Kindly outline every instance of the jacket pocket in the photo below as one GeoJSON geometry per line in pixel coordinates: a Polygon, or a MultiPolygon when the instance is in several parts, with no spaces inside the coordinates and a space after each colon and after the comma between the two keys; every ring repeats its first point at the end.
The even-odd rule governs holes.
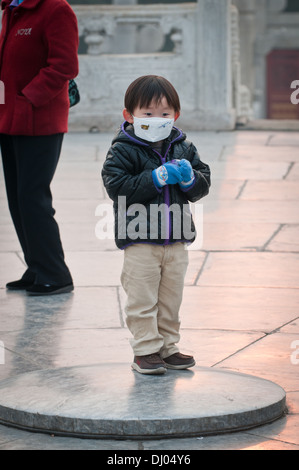
{"type": "Polygon", "coordinates": [[[33,135],[33,108],[30,102],[23,96],[17,95],[15,99],[15,103],[12,120],[11,133],[15,135],[33,135]]]}
{"type": "Polygon", "coordinates": [[[52,117],[52,102],[49,103],[43,106],[37,107],[33,107],[33,126],[34,134],[37,135],[48,135],[52,133],[52,129],[53,125],[51,117],[52,117]]]}

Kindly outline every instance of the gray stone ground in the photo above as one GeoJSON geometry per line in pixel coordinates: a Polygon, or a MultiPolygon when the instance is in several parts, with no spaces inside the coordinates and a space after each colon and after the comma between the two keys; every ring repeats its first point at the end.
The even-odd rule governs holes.
{"type": "MultiPolygon", "coordinates": [[[[287,393],[288,414],[277,422],[241,433],[201,438],[147,441],[123,441],[85,440],[37,434],[0,426],[0,450],[30,449],[187,450],[249,449],[254,450],[299,450],[299,209],[299,134],[294,132],[264,131],[238,131],[229,133],[192,132],[187,135],[196,145],[204,161],[210,164],[213,182],[210,195],[204,201],[204,230],[203,245],[190,253],[190,262],[181,312],[182,326],[181,351],[195,355],[198,366],[221,368],[253,375],[273,381],[284,388],[287,393]]],[[[119,281],[123,254],[115,248],[114,240],[101,240],[96,237],[95,230],[102,204],[110,204],[102,185],[100,171],[113,134],[69,134],[65,137],[60,164],[52,187],[55,207],[68,264],[72,272],[76,288],[73,294],[48,298],[31,298],[22,293],[6,292],[5,284],[21,275],[24,269],[21,251],[8,212],[2,173],[0,173],[0,347],[4,345],[5,356],[0,364],[0,380],[28,371],[89,364],[120,362],[127,364],[129,375],[132,355],[129,343],[130,333],[126,330],[124,308],[125,298],[119,281]]]]}

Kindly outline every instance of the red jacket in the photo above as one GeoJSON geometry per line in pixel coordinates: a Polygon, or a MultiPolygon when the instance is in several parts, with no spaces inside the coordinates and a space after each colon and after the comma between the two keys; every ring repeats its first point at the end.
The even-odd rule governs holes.
{"type": "Polygon", "coordinates": [[[5,95],[5,103],[0,105],[0,133],[15,135],[48,135],[67,132],[68,126],[69,101],[68,94],[68,81],[78,75],[78,29],[76,16],[66,0],[24,0],[22,4],[14,9],[10,9],[11,0],[3,0],[0,5],[4,11],[2,17],[2,29],[0,35],[0,80],[4,83],[5,95]]]}

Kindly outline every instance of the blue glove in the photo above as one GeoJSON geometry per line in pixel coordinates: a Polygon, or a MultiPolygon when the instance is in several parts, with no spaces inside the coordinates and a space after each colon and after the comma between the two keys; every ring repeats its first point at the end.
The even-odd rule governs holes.
{"type": "Polygon", "coordinates": [[[180,186],[185,189],[186,189],[190,186],[191,186],[195,178],[193,169],[189,161],[185,159],[183,159],[179,161],[179,167],[182,177],[182,182],[180,182],[180,186]]]}
{"type": "Polygon", "coordinates": [[[176,163],[168,162],[166,163],[155,170],[153,170],[152,174],[153,180],[156,186],[161,188],[162,187],[168,184],[174,184],[181,183],[183,179],[179,166],[176,163]]]}

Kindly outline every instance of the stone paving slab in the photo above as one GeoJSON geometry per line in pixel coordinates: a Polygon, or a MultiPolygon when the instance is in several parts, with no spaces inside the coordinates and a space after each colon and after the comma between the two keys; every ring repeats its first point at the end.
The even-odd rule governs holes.
{"type": "Polygon", "coordinates": [[[5,224],[1,224],[0,238],[0,253],[16,252],[20,249],[20,245],[15,233],[15,231],[11,223],[6,225],[5,224]]]}
{"type": "MultiPolygon", "coordinates": [[[[213,177],[217,179],[224,179],[246,180],[250,179],[255,180],[279,180],[285,176],[288,173],[290,165],[288,162],[275,161],[270,163],[267,161],[255,159],[244,159],[241,165],[239,156],[234,156],[234,157],[225,162],[217,162],[212,164],[213,177]]],[[[214,192],[212,188],[210,192],[214,192]]]]}
{"type": "Polygon", "coordinates": [[[222,286],[200,286],[186,286],[181,311],[182,327],[189,329],[202,329],[210,331],[216,329],[227,333],[233,331],[239,332],[258,331],[262,335],[272,332],[281,326],[296,318],[299,308],[299,297],[296,289],[284,289],[262,288],[222,286]]]}
{"type": "Polygon", "coordinates": [[[245,200],[257,200],[262,201],[266,200],[279,201],[281,200],[286,201],[298,201],[299,197],[299,187],[297,181],[282,180],[278,181],[272,181],[268,182],[264,181],[249,181],[244,188],[241,195],[240,194],[240,199],[245,200]]]}
{"type": "Polygon", "coordinates": [[[246,222],[262,224],[268,223],[287,224],[299,224],[299,214],[297,201],[290,201],[278,200],[280,201],[264,200],[260,201],[256,200],[252,201],[240,200],[234,200],[230,201],[224,200],[220,201],[210,200],[204,204],[204,221],[207,223],[212,223],[216,221],[219,223],[234,223],[237,221],[241,223],[246,222]]]}
{"type": "MultiPolygon", "coordinates": [[[[292,347],[293,342],[298,341],[298,320],[295,328],[293,334],[289,333],[284,333],[282,328],[277,334],[265,335],[262,341],[257,342],[240,351],[235,355],[221,362],[221,367],[227,367],[234,370],[241,370],[249,374],[253,373],[260,377],[267,379],[271,378],[275,383],[279,383],[286,391],[298,391],[298,368],[292,360],[292,354],[295,350],[292,347]],[[271,365],[275,362],[275,368],[271,365]]],[[[297,442],[299,444],[299,435],[296,436],[297,442]]],[[[297,322],[293,321],[294,325],[297,322]]]]}
{"type": "Polygon", "coordinates": [[[248,287],[257,287],[298,288],[299,270],[299,254],[295,253],[282,253],[264,252],[260,253],[250,252],[251,253],[236,252],[232,253],[225,252],[221,253],[210,253],[205,264],[205,269],[196,283],[202,286],[225,286],[248,287]],[[226,270],[229,264],[230,270],[226,270]]]}
{"type": "MultiPolygon", "coordinates": [[[[298,149],[297,145],[293,146],[289,145],[281,146],[275,146],[271,145],[265,146],[255,144],[251,145],[237,144],[235,145],[229,145],[225,146],[221,154],[220,161],[229,161],[232,159],[238,164],[240,164],[240,161],[249,160],[253,161],[257,160],[267,161],[269,165],[273,162],[285,162],[290,163],[299,161],[298,149]],[[237,162],[236,157],[240,160],[237,162]]],[[[290,137],[290,134],[287,135],[290,137]]]]}
{"type": "Polygon", "coordinates": [[[298,237],[299,229],[299,224],[294,224],[292,225],[287,225],[281,226],[281,230],[279,232],[272,241],[268,244],[268,249],[272,251],[287,252],[294,252],[299,253],[299,241],[298,237]]]}
{"type": "Polygon", "coordinates": [[[100,251],[96,252],[87,252],[73,252],[67,257],[69,268],[73,274],[74,282],[79,286],[94,286],[98,285],[105,286],[116,286],[120,285],[121,264],[123,257],[122,251],[104,252],[100,251]]]}
{"type": "Polygon", "coordinates": [[[273,133],[271,138],[269,141],[269,145],[274,146],[285,146],[285,145],[289,146],[293,146],[298,148],[299,144],[299,133],[297,132],[289,132],[291,133],[285,132],[276,132],[274,133],[273,133]]]}
{"type": "MultiPolygon", "coordinates": [[[[22,372],[25,364],[27,370],[41,370],[56,367],[71,367],[77,365],[83,366],[103,363],[108,365],[117,361],[126,365],[128,376],[130,372],[130,365],[133,359],[133,355],[129,343],[131,336],[126,328],[63,329],[64,325],[62,320],[58,321],[49,328],[45,326],[28,327],[24,332],[24,337],[17,333],[5,332],[1,334],[2,340],[7,348],[5,354],[5,366],[0,369],[0,381],[22,372]],[[56,328],[61,328],[58,334],[56,328]]],[[[225,358],[265,337],[264,332],[248,331],[232,331],[198,328],[189,329],[183,327],[181,333],[181,347],[185,353],[194,355],[198,365],[211,367],[220,362],[225,358]]]]}
{"type": "Polygon", "coordinates": [[[66,295],[62,298],[58,296],[54,298],[42,297],[38,300],[27,296],[22,293],[16,293],[10,292],[6,295],[4,290],[0,290],[0,298],[2,309],[8,312],[14,310],[14,315],[5,315],[1,320],[1,332],[13,331],[18,323],[25,319],[26,323],[22,325],[27,328],[47,328],[56,327],[56,321],[58,322],[60,331],[66,329],[71,329],[75,330],[79,329],[118,328],[122,326],[122,321],[120,318],[118,294],[115,287],[100,287],[76,288],[76,295],[66,295]],[[42,311],[43,315],[38,314],[42,311]]]}
{"type": "Polygon", "coordinates": [[[297,163],[295,163],[292,167],[290,172],[289,173],[287,177],[288,180],[293,180],[298,181],[299,177],[299,164],[297,163]]]}
{"type": "Polygon", "coordinates": [[[7,281],[7,279],[14,279],[16,275],[18,279],[24,272],[25,266],[22,260],[17,253],[13,252],[9,252],[3,253],[0,252],[0,266],[2,266],[2,269],[0,269],[0,286],[3,288],[7,281]]]}
{"type": "Polygon", "coordinates": [[[234,221],[229,222],[204,222],[203,231],[203,237],[202,250],[207,252],[220,251],[243,251],[262,251],[266,248],[269,249],[269,244],[272,237],[280,228],[280,224],[276,223],[257,223],[244,220],[245,221],[234,221]]]}

